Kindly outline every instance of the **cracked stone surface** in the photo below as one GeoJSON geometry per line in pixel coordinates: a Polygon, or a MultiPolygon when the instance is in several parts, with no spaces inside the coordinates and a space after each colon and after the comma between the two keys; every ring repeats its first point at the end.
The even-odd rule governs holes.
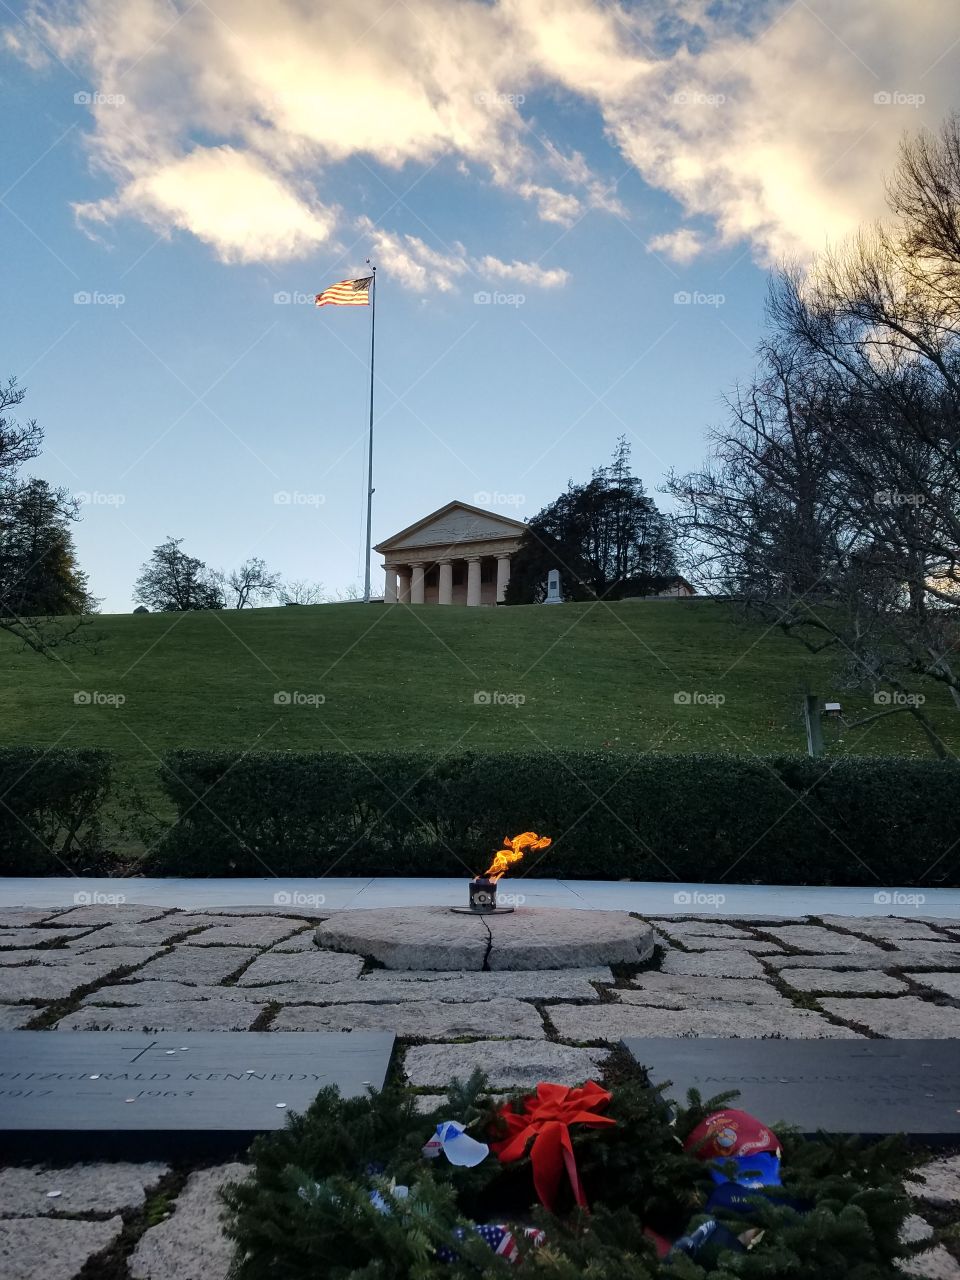
{"type": "Polygon", "coordinates": [[[63,967],[76,965],[95,966],[104,974],[118,968],[139,966],[157,954],[159,949],[155,947],[116,946],[109,948],[78,953],[68,948],[14,950],[0,952],[0,968],[24,964],[63,967]]]}
{"type": "Polygon", "coordinates": [[[78,926],[97,926],[117,924],[132,924],[155,920],[169,913],[169,908],[118,903],[113,905],[107,904],[94,904],[75,907],[58,916],[56,920],[57,926],[64,925],[71,927],[78,926]]]}
{"type": "Polygon", "coordinates": [[[65,941],[72,941],[90,933],[89,929],[66,929],[31,927],[0,930],[0,948],[9,949],[30,947],[43,945],[60,944],[65,941]]]}
{"type": "Polygon", "coordinates": [[[451,973],[438,971],[398,973],[378,970],[354,982],[332,985],[314,993],[313,999],[328,1002],[347,1000],[393,1002],[428,999],[432,1001],[486,1001],[499,997],[552,1000],[557,999],[599,1001],[599,996],[593,982],[612,983],[613,977],[609,969],[597,968],[585,970],[544,970],[496,973],[477,972],[451,973]]]}
{"type": "Polygon", "coordinates": [[[667,974],[660,972],[649,972],[634,978],[630,988],[618,990],[616,994],[620,1002],[684,1010],[688,1005],[720,1000],[733,1003],[760,1004],[782,1004],[785,998],[768,982],[760,979],[706,978],[688,975],[667,974]]]}
{"type": "Polygon", "coordinates": [[[232,1246],[223,1233],[221,1224],[224,1207],[219,1197],[220,1188],[227,1182],[241,1181],[248,1172],[247,1165],[231,1163],[192,1173],[176,1201],[172,1216],[145,1232],[129,1260],[130,1275],[136,1280],[226,1280],[232,1256],[232,1246]]]}
{"type": "Polygon", "coordinates": [[[139,1208],[145,1202],[147,1189],[154,1187],[169,1170],[167,1165],[160,1163],[116,1163],[79,1164],[64,1168],[50,1169],[39,1166],[0,1169],[0,1213],[19,1217],[114,1212],[139,1208]]]}
{"type": "Polygon", "coordinates": [[[482,1068],[495,1089],[510,1089],[531,1086],[545,1080],[572,1086],[595,1077],[599,1065],[606,1056],[606,1049],[571,1048],[546,1041],[479,1041],[467,1044],[436,1044],[412,1047],[407,1052],[403,1069],[412,1086],[445,1087],[454,1076],[465,1079],[478,1067],[482,1068]]]}
{"type": "Polygon", "coordinates": [[[56,1031],[80,1030],[143,1031],[178,1030],[187,1031],[221,1031],[248,1030],[267,1006],[241,1000],[212,998],[204,1001],[186,1001],[140,1005],[130,1005],[117,1008],[98,1006],[84,1007],[56,1022],[56,1031]]]}
{"type": "MultiPolygon", "coordinates": [[[[885,952],[875,944],[851,935],[812,925],[796,924],[798,925],[768,927],[762,930],[780,941],[799,950],[819,954],[853,954],[883,958],[885,952]]],[[[854,922],[847,920],[847,927],[851,927],[854,922]]]]}
{"type": "Polygon", "coordinates": [[[124,1223],[118,1215],[103,1221],[79,1221],[44,1218],[12,1218],[0,1220],[0,1274],[7,1280],[72,1280],[87,1260],[107,1247],[119,1236],[124,1223]]]}
{"type": "Polygon", "coordinates": [[[290,981],[307,982],[311,981],[322,984],[358,978],[363,966],[362,957],[325,950],[315,949],[308,953],[285,954],[274,952],[259,957],[238,979],[238,985],[247,986],[290,981]]]}
{"type": "Polygon", "coordinates": [[[886,1038],[905,1039],[947,1039],[960,1038],[960,1009],[937,1006],[913,996],[887,998],[839,998],[823,997],[817,1002],[826,1010],[847,1021],[857,1023],[886,1038]]]}
{"type": "Polygon", "coordinates": [[[67,997],[73,992],[95,981],[101,974],[97,969],[86,966],[67,967],[21,966],[0,969],[0,1001],[9,1004],[16,1004],[29,1001],[44,1002],[56,1001],[67,997]]]}
{"type": "Polygon", "coordinates": [[[198,947],[215,946],[249,946],[264,948],[290,937],[302,927],[302,922],[281,917],[263,916],[240,916],[231,918],[229,923],[216,924],[191,937],[190,944],[198,947]]]}
{"type": "Polygon", "coordinates": [[[783,954],[783,948],[768,940],[760,940],[749,937],[737,938],[715,937],[688,935],[683,940],[683,944],[690,952],[715,951],[745,951],[757,954],[783,954]]]}
{"type": "Polygon", "coordinates": [[[531,908],[521,908],[511,914],[483,916],[454,913],[444,906],[346,911],[322,924],[315,935],[319,946],[371,956],[393,970],[469,970],[516,971],[591,967],[600,964],[641,962],[653,953],[654,938],[651,926],[625,913],[531,908]]]}
{"type": "Polygon", "coordinates": [[[916,941],[904,943],[893,952],[889,953],[897,967],[908,967],[908,963],[916,963],[928,967],[941,967],[945,969],[960,970],[960,943],[916,941]]]}
{"type": "Polygon", "coordinates": [[[0,908],[0,930],[40,925],[44,922],[64,913],[56,911],[32,908],[0,908]]]}
{"type": "Polygon", "coordinates": [[[254,959],[258,953],[253,948],[241,951],[231,948],[200,948],[186,943],[178,946],[172,951],[145,964],[135,975],[138,980],[168,979],[201,985],[220,982],[254,959]]]}
{"type": "Polygon", "coordinates": [[[854,954],[797,954],[764,956],[764,960],[772,969],[803,968],[831,969],[838,971],[880,971],[892,969],[907,969],[913,967],[940,968],[940,964],[926,952],[881,951],[879,956],[854,954]]]}
{"type": "Polygon", "coordinates": [[[735,978],[765,977],[765,972],[759,960],[747,951],[736,951],[687,953],[672,951],[663,959],[662,972],[669,974],[735,978]]]}
{"type": "Polygon", "coordinates": [[[152,981],[145,980],[102,986],[82,998],[81,1005],[137,1005],[165,1003],[175,1001],[198,1001],[218,998],[266,1002],[260,988],[250,989],[233,986],[213,985],[195,986],[182,982],[162,980],[152,981]]]}
{"type": "Polygon", "coordinates": [[[157,919],[141,923],[116,922],[93,930],[71,945],[73,949],[79,952],[126,945],[152,946],[158,950],[175,938],[209,923],[209,917],[196,918],[172,913],[157,919]]]}
{"type": "Polygon", "coordinates": [[[690,920],[658,919],[650,921],[661,931],[669,934],[685,944],[688,938],[708,937],[731,938],[749,938],[753,936],[746,930],[733,925],[711,921],[690,920]]]}
{"type": "Polygon", "coordinates": [[[822,916],[824,924],[853,931],[872,938],[890,942],[907,939],[942,939],[942,935],[927,922],[902,917],[863,917],[852,919],[848,917],[822,916]]]}
{"type": "Polygon", "coordinates": [[[829,970],[789,968],[783,971],[783,978],[792,987],[800,991],[812,992],[860,994],[865,993],[880,994],[906,993],[910,988],[900,979],[880,972],[868,971],[841,972],[829,970]]]}
{"type": "Polygon", "coordinates": [[[852,1030],[834,1025],[817,1013],[796,1009],[785,1001],[780,1005],[731,1005],[713,1001],[703,1003],[700,1007],[678,1010],[621,1004],[606,1004],[590,1007],[556,1006],[547,1011],[562,1040],[579,1042],[618,1041],[625,1036],[662,1037],[827,1039],[859,1037],[852,1030]]]}
{"type": "Polygon", "coordinates": [[[38,1014],[39,1010],[33,1006],[23,1005],[0,1005],[0,1031],[18,1030],[26,1027],[30,1020],[38,1014]]]}
{"type": "Polygon", "coordinates": [[[292,937],[277,944],[271,949],[271,953],[291,953],[308,952],[317,948],[313,929],[309,928],[292,937]]]}
{"type": "Polygon", "coordinates": [[[513,999],[494,999],[489,1001],[464,1004],[421,1001],[397,1005],[367,1004],[320,1006],[287,1006],[280,1010],[271,1023],[271,1030],[297,1031],[394,1030],[399,1037],[433,1040],[449,1040],[464,1037],[487,1037],[492,1036],[523,1039],[542,1039],[545,1035],[542,1019],[533,1004],[513,999]]]}
{"type": "Polygon", "coordinates": [[[925,973],[909,973],[908,976],[915,982],[947,996],[960,1000],[960,973],[952,972],[929,972],[925,973]]]}

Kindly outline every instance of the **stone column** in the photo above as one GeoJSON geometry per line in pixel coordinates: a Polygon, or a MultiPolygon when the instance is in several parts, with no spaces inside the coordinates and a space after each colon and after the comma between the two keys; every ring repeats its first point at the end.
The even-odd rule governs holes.
{"type": "Polygon", "coordinates": [[[384,603],[396,603],[398,597],[397,593],[398,587],[397,570],[397,566],[393,564],[386,564],[384,567],[385,575],[384,598],[384,603]]]}
{"type": "Polygon", "coordinates": [[[424,573],[425,567],[424,562],[413,562],[411,566],[412,574],[410,592],[410,604],[424,604],[424,573]]]}
{"type": "Polygon", "coordinates": [[[438,603],[442,605],[452,604],[453,568],[452,561],[444,560],[439,563],[439,588],[438,603]]]}
{"type": "Polygon", "coordinates": [[[400,566],[398,571],[399,585],[398,594],[400,602],[409,604],[411,597],[411,574],[409,566],[400,566]]]}
{"type": "Polygon", "coordinates": [[[468,570],[467,583],[467,598],[466,602],[468,606],[478,606],[481,602],[481,565],[479,557],[467,557],[468,570]]]}
{"type": "Polygon", "coordinates": [[[499,555],[497,559],[496,596],[497,603],[503,603],[510,577],[511,559],[509,555],[499,555]]]}

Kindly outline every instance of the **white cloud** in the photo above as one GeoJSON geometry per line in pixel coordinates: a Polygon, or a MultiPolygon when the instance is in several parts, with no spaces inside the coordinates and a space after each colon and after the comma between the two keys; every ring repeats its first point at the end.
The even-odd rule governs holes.
{"type": "Polygon", "coordinates": [[[681,264],[686,264],[694,260],[703,250],[704,242],[702,237],[689,228],[680,228],[674,231],[656,235],[647,242],[648,251],[660,253],[681,264]]]}
{"type": "Polygon", "coordinates": [[[371,244],[378,262],[396,279],[415,292],[450,291],[461,278],[471,276],[478,283],[495,280],[549,288],[561,287],[569,279],[567,271],[560,268],[543,268],[537,263],[515,261],[508,263],[490,255],[473,259],[461,243],[455,243],[442,252],[433,249],[418,237],[393,233],[376,226],[367,218],[361,218],[357,224],[371,244]]]}
{"type": "MultiPolygon", "coordinates": [[[[565,137],[553,137],[531,108],[534,95],[575,101],[600,115],[594,147],[614,147],[603,166],[617,173],[630,168],[678,202],[677,225],[659,227],[648,246],[686,262],[706,243],[745,242],[761,262],[786,253],[806,255],[883,210],[883,172],[893,166],[900,132],[937,121],[954,103],[956,15],[947,0],[906,7],[901,0],[725,0],[670,0],[664,5],[618,6],[615,0],[328,0],[320,6],[293,0],[215,0],[193,6],[164,0],[74,0],[59,6],[32,0],[26,19],[37,38],[32,44],[17,27],[6,38],[17,54],[34,63],[48,55],[68,62],[100,93],[124,95],[123,107],[92,106],[92,164],[113,183],[114,194],[80,208],[87,223],[132,215],[165,232],[181,229],[202,238],[224,261],[269,261],[306,255],[334,233],[337,167],[348,160],[395,170],[398,194],[436,165],[530,202],[542,221],[568,229],[590,212],[631,213],[565,137]],[[712,223],[716,231],[699,238],[680,223],[689,217],[712,223]],[[896,94],[925,99],[913,107],[896,94]]],[[[370,241],[411,288],[454,287],[488,246],[453,249],[381,228],[370,241]]],[[[549,124],[563,131],[562,111],[549,124]]],[[[514,263],[513,279],[530,264],[514,263]]]]}
{"type": "Polygon", "coordinates": [[[244,263],[281,260],[303,255],[330,237],[333,226],[333,215],[315,201],[306,201],[254,156],[238,152],[229,147],[197,148],[187,155],[152,168],[129,183],[115,198],[73,206],[80,221],[104,223],[123,213],[134,211],[163,234],[172,227],[188,230],[213,247],[222,261],[244,263]]]}

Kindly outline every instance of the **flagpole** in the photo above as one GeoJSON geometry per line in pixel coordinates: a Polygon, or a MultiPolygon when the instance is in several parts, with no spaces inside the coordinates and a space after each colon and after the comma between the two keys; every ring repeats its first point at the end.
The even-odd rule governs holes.
{"type": "Polygon", "coordinates": [[[371,308],[370,361],[368,456],[365,560],[364,593],[364,601],[369,604],[371,597],[371,582],[370,563],[372,547],[372,503],[373,493],[374,393],[375,318],[376,298],[376,266],[371,264],[371,284],[370,288],[371,308]]]}

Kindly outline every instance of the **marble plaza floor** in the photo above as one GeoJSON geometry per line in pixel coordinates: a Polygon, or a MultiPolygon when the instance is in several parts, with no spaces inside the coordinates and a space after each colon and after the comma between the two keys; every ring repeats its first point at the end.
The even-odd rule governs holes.
{"type": "MultiPolygon", "coordinates": [[[[159,903],[149,881],[124,881],[124,895],[145,900],[68,906],[51,885],[44,904],[0,907],[0,1029],[153,1031],[390,1029],[399,1035],[396,1063],[409,1085],[428,1099],[451,1078],[482,1064],[496,1089],[528,1086],[542,1079],[574,1083],[602,1072],[609,1050],[624,1036],[960,1039],[960,913],[953,893],[908,907],[876,903],[866,890],[827,890],[816,912],[762,908],[778,890],[759,891],[739,915],[726,901],[696,915],[681,901],[668,909],[651,891],[643,915],[658,932],[654,959],[640,971],[602,967],[511,972],[395,972],[370,966],[362,956],[321,950],[314,942],[315,925],[334,908],[308,905],[272,882],[243,882],[242,897],[258,884],[262,900],[234,905],[208,897],[209,886],[235,882],[193,882],[192,896],[159,903]],[[843,894],[859,895],[861,913],[843,909],[843,894]],[[277,892],[290,894],[290,902],[271,902],[277,892]]],[[[229,1256],[217,1224],[217,1187],[225,1177],[242,1176],[242,1165],[169,1172],[163,1165],[114,1163],[58,1169],[0,1168],[0,1272],[6,1280],[70,1280],[88,1263],[87,1277],[124,1253],[115,1274],[141,1280],[224,1280],[229,1256]],[[151,1211],[159,1189],[173,1206],[159,1222],[151,1211]]],[[[565,893],[591,907],[631,909],[630,885],[583,886],[578,882],[520,882],[533,906],[551,905],[551,895],[565,893]]],[[[918,1213],[932,1196],[937,1212],[960,1212],[960,1157],[944,1157],[927,1169],[928,1186],[917,1185],[918,1213]]],[[[916,1274],[960,1278],[956,1257],[937,1244],[916,1274]]],[[[389,905],[384,882],[372,881],[347,896],[342,905],[389,905]]],[[[444,901],[453,882],[436,880],[419,889],[444,901]]],[[[4,899],[15,898],[18,888],[6,881],[4,899]]]]}

